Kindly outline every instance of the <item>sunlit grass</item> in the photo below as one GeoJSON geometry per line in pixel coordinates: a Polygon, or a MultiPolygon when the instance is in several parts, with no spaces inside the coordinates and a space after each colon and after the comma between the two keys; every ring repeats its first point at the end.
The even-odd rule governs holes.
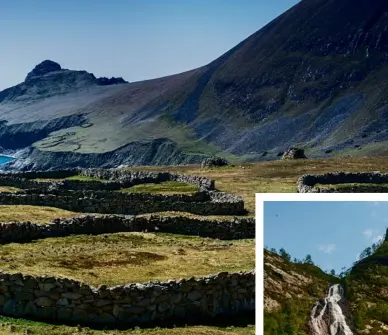
{"type": "Polygon", "coordinates": [[[20,189],[15,187],[5,186],[0,186],[0,193],[3,192],[8,192],[13,193],[18,192],[23,190],[20,189]]]}
{"type": "Polygon", "coordinates": [[[73,235],[66,237],[44,239],[24,244],[13,243],[1,246],[0,251],[0,268],[8,272],[21,272],[25,274],[36,275],[63,276],[82,281],[97,286],[101,284],[113,285],[134,282],[144,282],[152,280],[167,280],[173,278],[186,278],[192,276],[202,276],[223,271],[232,272],[255,269],[255,240],[222,241],[215,239],[167,234],[141,233],[119,233],[93,236],[85,235],[73,235]]]}
{"type": "Polygon", "coordinates": [[[143,329],[139,327],[127,330],[96,330],[85,327],[73,327],[62,325],[51,325],[46,323],[8,317],[0,316],[0,335],[7,335],[11,334],[20,335],[30,334],[35,335],[72,335],[76,334],[99,335],[252,335],[256,334],[254,325],[242,326],[183,326],[171,328],[162,328],[160,327],[143,329]]]}
{"type": "Polygon", "coordinates": [[[89,181],[94,181],[99,182],[108,181],[106,180],[94,177],[85,176],[81,175],[74,175],[76,176],[72,176],[64,178],[40,178],[32,179],[39,182],[48,182],[57,181],[70,180],[89,181]]]}
{"type": "Polygon", "coordinates": [[[135,186],[119,190],[122,192],[139,193],[167,194],[192,194],[199,191],[198,186],[190,183],[179,182],[173,181],[166,181],[168,182],[154,183],[150,183],[135,185],[135,186]]]}
{"type": "Polygon", "coordinates": [[[51,221],[56,218],[63,217],[70,218],[79,215],[78,213],[72,212],[58,208],[42,206],[16,205],[0,205],[0,222],[14,222],[29,221],[37,223],[47,223],[51,221]]]}

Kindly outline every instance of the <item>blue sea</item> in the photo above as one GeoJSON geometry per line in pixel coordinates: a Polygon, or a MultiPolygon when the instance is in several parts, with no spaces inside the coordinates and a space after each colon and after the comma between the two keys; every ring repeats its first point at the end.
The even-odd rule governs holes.
{"type": "Polygon", "coordinates": [[[4,156],[0,155],[0,165],[7,163],[13,160],[13,158],[12,157],[4,156]]]}

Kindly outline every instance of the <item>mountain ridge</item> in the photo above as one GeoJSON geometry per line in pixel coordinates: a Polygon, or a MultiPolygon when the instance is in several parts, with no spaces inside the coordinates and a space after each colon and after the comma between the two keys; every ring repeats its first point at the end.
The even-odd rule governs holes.
{"type": "MultiPolygon", "coordinates": [[[[303,0],[212,62],[199,68],[176,75],[134,83],[122,83],[121,78],[99,79],[85,71],[63,72],[54,64],[48,63],[49,72],[28,77],[38,82],[30,88],[24,82],[10,93],[9,89],[0,92],[0,120],[3,125],[0,138],[24,135],[32,141],[12,145],[17,152],[32,152],[28,148],[33,148],[43,162],[54,153],[70,156],[74,153],[85,155],[83,165],[88,166],[88,155],[112,152],[129,144],[146,143],[151,147],[155,139],[168,139],[176,148],[177,154],[185,157],[184,161],[199,161],[201,157],[217,154],[236,162],[280,159],[278,154],[294,146],[304,148],[308,157],[328,157],[336,155],[351,155],[358,156],[387,154],[388,130],[385,122],[388,117],[388,85],[385,79],[388,72],[388,3],[378,0],[371,3],[365,0],[303,0]],[[79,114],[85,121],[81,124],[51,127],[42,123],[79,114]],[[58,86],[49,80],[56,74],[67,77],[58,86]]],[[[173,160],[155,160],[160,164],[180,163],[181,159],[173,160]]],[[[22,169],[24,164],[12,162],[8,167],[22,169]]],[[[93,160],[93,164],[108,164],[102,160],[93,160]]],[[[136,164],[140,160],[133,156],[132,163],[136,164]]],[[[28,155],[20,155],[20,160],[28,159],[28,155]]],[[[65,166],[73,163],[64,159],[65,166]]],[[[35,162],[34,167],[39,169],[39,162],[35,162]]],[[[0,146],[9,149],[0,140],[0,146]]],[[[148,164],[156,161],[149,157],[148,164]]]]}

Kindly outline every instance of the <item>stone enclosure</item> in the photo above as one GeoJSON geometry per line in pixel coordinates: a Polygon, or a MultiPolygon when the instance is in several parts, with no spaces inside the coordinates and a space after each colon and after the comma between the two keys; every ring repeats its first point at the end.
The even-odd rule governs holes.
{"type": "MultiPolygon", "coordinates": [[[[66,236],[72,234],[101,234],[121,232],[159,232],[183,234],[222,239],[255,238],[255,220],[250,218],[217,219],[197,218],[186,216],[133,216],[137,214],[165,211],[185,211],[202,215],[239,214],[244,213],[244,202],[240,197],[216,191],[214,181],[206,178],[165,173],[133,172],[118,170],[86,169],[68,169],[70,170],[19,173],[5,173],[0,175],[0,186],[12,186],[23,190],[15,193],[6,192],[0,193],[0,205],[40,205],[57,207],[85,213],[101,213],[106,215],[88,214],[69,219],[57,219],[47,225],[28,222],[0,223],[0,243],[24,243],[43,238],[66,236]],[[143,183],[152,183],[165,181],[180,181],[196,184],[199,191],[191,195],[178,194],[166,195],[135,193],[121,193],[117,190],[143,183]],[[68,180],[40,183],[35,178],[64,178],[77,175],[100,178],[107,181],[68,180]]],[[[70,279],[41,276],[33,276],[0,272],[0,313],[6,315],[62,323],[101,326],[113,326],[122,325],[131,326],[172,322],[251,312],[255,310],[255,271],[233,273],[223,272],[205,277],[174,280],[164,282],[132,283],[109,287],[102,285],[97,288],[70,279]]]]}
{"type": "Polygon", "coordinates": [[[300,177],[297,183],[297,189],[299,193],[361,193],[365,192],[374,193],[388,193],[388,186],[383,184],[388,184],[388,174],[377,172],[369,172],[365,173],[359,172],[355,173],[341,172],[331,173],[316,175],[304,175],[300,177]],[[348,186],[344,186],[338,189],[333,187],[331,188],[321,188],[315,185],[320,184],[324,185],[343,184],[363,184],[365,185],[348,186]],[[374,184],[368,186],[367,184],[374,184]]]}
{"type": "Polygon", "coordinates": [[[212,219],[175,216],[163,216],[155,215],[148,217],[109,215],[98,216],[94,215],[84,215],[79,217],[64,219],[57,219],[50,223],[46,224],[39,224],[28,222],[0,223],[0,243],[14,243],[29,242],[33,240],[51,237],[61,237],[73,234],[85,234],[92,235],[125,232],[158,232],[216,238],[225,240],[246,239],[255,237],[255,220],[252,218],[239,218],[216,220],[212,219]]]}
{"type": "Polygon", "coordinates": [[[175,211],[188,212],[200,215],[237,215],[245,213],[243,200],[237,196],[216,191],[213,181],[203,177],[180,175],[168,173],[134,172],[127,172],[119,170],[85,169],[68,169],[70,170],[20,173],[8,173],[0,174],[0,186],[10,186],[22,189],[25,191],[13,193],[0,192],[0,204],[7,205],[22,205],[51,206],[77,212],[91,213],[122,214],[134,215],[154,212],[175,211]],[[165,181],[177,181],[195,184],[199,188],[198,192],[191,194],[173,194],[169,195],[119,192],[120,188],[127,188],[135,185],[147,183],[159,183],[165,181]],[[43,183],[33,180],[37,178],[67,178],[76,175],[81,175],[109,180],[104,182],[80,180],[68,180],[47,182],[43,183]]]}

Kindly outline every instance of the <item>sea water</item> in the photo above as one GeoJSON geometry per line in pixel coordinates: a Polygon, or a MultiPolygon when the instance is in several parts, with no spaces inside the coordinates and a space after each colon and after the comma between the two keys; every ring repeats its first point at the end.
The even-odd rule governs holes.
{"type": "Polygon", "coordinates": [[[0,165],[7,163],[13,160],[13,158],[8,156],[4,156],[0,155],[0,165]]]}

